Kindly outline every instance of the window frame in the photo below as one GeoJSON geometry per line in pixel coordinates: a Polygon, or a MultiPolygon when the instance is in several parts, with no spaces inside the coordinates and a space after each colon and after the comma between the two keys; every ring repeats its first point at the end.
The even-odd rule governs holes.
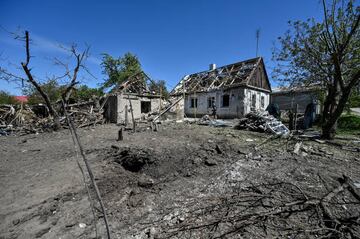
{"type": "Polygon", "coordinates": [[[196,109],[198,105],[198,98],[196,97],[191,97],[190,99],[190,103],[189,108],[191,108],[196,109]]]}
{"type": "Polygon", "coordinates": [[[264,108],[265,106],[265,96],[262,95],[260,98],[260,102],[261,108],[264,108]]]}
{"type": "Polygon", "coordinates": [[[224,94],[222,95],[222,99],[221,104],[222,102],[221,106],[222,108],[226,108],[230,107],[230,94],[224,94]],[[227,102],[229,104],[225,105],[224,104],[224,99],[225,95],[228,99],[227,102]]]}
{"type": "Polygon", "coordinates": [[[257,110],[256,109],[256,104],[257,98],[256,100],[257,96],[256,98],[256,93],[252,93],[251,96],[250,110],[253,111],[257,110]]]}
{"type": "Polygon", "coordinates": [[[208,99],[207,104],[208,102],[208,108],[212,108],[213,104],[217,101],[215,101],[215,97],[213,96],[211,96],[206,99],[208,99]]]}

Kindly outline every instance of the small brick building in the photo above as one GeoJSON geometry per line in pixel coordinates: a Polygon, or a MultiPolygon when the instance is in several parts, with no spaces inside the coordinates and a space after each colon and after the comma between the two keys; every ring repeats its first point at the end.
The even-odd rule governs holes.
{"type": "Polygon", "coordinates": [[[159,107],[162,105],[162,101],[161,96],[149,90],[149,84],[150,78],[144,73],[142,72],[136,75],[135,75],[130,78],[125,82],[112,89],[107,98],[105,109],[105,118],[110,122],[119,124],[130,123],[132,122],[132,118],[131,109],[135,120],[140,120],[138,119],[144,118],[150,113],[155,111],[159,111],[159,107]]]}

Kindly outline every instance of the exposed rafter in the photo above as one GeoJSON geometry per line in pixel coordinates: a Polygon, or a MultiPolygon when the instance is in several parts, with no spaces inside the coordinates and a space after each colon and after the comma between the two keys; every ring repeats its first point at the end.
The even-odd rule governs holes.
{"type": "Polygon", "coordinates": [[[252,59],[224,66],[211,70],[201,72],[185,76],[171,92],[172,95],[176,95],[185,93],[201,92],[205,92],[222,88],[232,87],[233,86],[248,85],[251,78],[256,70],[260,64],[262,64],[262,57],[258,57],[252,59]]]}

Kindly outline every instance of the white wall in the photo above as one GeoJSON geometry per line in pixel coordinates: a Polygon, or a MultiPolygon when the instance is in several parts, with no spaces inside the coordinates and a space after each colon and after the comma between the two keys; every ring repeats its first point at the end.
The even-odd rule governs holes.
{"type": "MultiPolygon", "coordinates": [[[[151,111],[158,109],[160,105],[160,98],[152,98],[140,96],[130,95],[130,99],[133,110],[134,118],[136,119],[140,119],[142,115],[141,110],[141,101],[144,101],[151,102],[151,111]]],[[[124,123],[125,121],[126,113],[126,109],[127,107],[128,122],[131,123],[132,121],[131,110],[129,100],[127,95],[118,95],[117,98],[118,102],[117,109],[117,123],[124,123]]]]}
{"type": "Polygon", "coordinates": [[[261,92],[256,90],[250,89],[246,88],[248,89],[244,89],[245,91],[244,106],[245,104],[245,114],[246,114],[252,111],[251,107],[252,97],[254,94],[256,98],[255,111],[264,111],[269,104],[270,102],[270,95],[269,93],[261,92]],[[261,102],[261,97],[264,97],[264,104],[262,107],[261,102]]]}
{"type": "Polygon", "coordinates": [[[186,116],[191,117],[200,117],[206,114],[211,115],[213,109],[208,107],[208,97],[215,97],[215,102],[217,109],[217,114],[219,118],[239,118],[250,111],[251,95],[254,94],[256,95],[256,110],[265,110],[269,102],[270,98],[268,93],[253,90],[245,88],[232,88],[234,89],[211,91],[213,92],[199,93],[186,95],[185,106],[185,112],[186,116]],[[229,107],[222,107],[222,96],[227,93],[230,97],[230,102],[229,107]],[[198,103],[197,108],[190,108],[191,102],[191,98],[198,98],[198,103]],[[260,103],[261,96],[264,96],[264,107],[261,107],[261,101],[260,103]]]}

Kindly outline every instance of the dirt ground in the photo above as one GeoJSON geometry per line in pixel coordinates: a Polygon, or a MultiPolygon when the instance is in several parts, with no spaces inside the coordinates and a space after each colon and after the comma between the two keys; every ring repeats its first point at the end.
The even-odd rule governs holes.
{"type": "MultiPolygon", "coordinates": [[[[110,124],[79,130],[80,138],[92,167],[107,210],[112,238],[327,238],[360,238],[359,203],[356,199],[356,187],[347,187],[346,178],[350,178],[352,186],[360,184],[360,153],[355,150],[360,146],[356,139],[340,139],[334,144],[305,140],[301,141],[277,138],[265,141],[270,135],[262,133],[181,123],[162,123],[156,133],[144,126],[135,133],[124,131],[124,141],[116,141],[119,126],[110,124]],[[294,153],[296,146],[299,151],[294,153]]],[[[63,131],[33,135],[0,137],[0,238],[96,238],[92,213],[87,192],[76,160],[81,159],[75,149],[69,131],[63,131]]],[[[101,213],[96,203],[95,209],[98,238],[105,238],[105,231],[101,213]]],[[[91,198],[96,199],[92,191],[91,198]]]]}

